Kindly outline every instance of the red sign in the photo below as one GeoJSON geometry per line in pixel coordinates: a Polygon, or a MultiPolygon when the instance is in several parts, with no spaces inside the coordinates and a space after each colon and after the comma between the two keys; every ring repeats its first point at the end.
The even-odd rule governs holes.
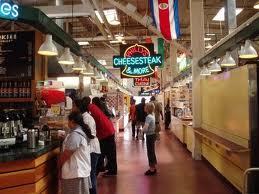
{"type": "Polygon", "coordinates": [[[141,87],[150,86],[150,78],[148,77],[143,77],[141,78],[134,78],[134,86],[141,87]]]}

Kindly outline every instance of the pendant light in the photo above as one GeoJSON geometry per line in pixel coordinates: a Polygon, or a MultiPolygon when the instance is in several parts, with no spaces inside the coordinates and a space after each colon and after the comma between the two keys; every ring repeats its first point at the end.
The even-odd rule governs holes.
{"type": "Polygon", "coordinates": [[[255,49],[252,45],[250,40],[246,40],[245,42],[245,46],[243,48],[241,45],[241,51],[240,49],[239,57],[243,59],[250,59],[258,57],[257,51],[255,49]]]}
{"type": "Polygon", "coordinates": [[[101,79],[101,77],[100,72],[96,69],[98,68],[94,68],[94,75],[95,79],[101,79]]]}
{"type": "Polygon", "coordinates": [[[228,51],[227,50],[226,54],[223,59],[221,63],[221,66],[224,67],[232,67],[236,65],[236,63],[232,56],[231,57],[231,53],[228,51]]]}
{"type": "Polygon", "coordinates": [[[218,60],[213,60],[213,62],[210,68],[209,69],[210,72],[218,72],[222,71],[222,70],[218,62],[216,61],[218,60]]]}
{"type": "Polygon", "coordinates": [[[254,5],[254,9],[259,9],[259,1],[257,1],[254,5]]]}
{"type": "Polygon", "coordinates": [[[102,72],[99,73],[100,76],[96,78],[96,80],[101,81],[105,81],[105,78],[102,72]]]}
{"type": "Polygon", "coordinates": [[[94,75],[94,71],[90,64],[88,63],[87,62],[84,66],[84,69],[82,73],[83,74],[87,76],[93,76],[94,75]]]}
{"type": "Polygon", "coordinates": [[[211,73],[206,66],[204,66],[201,71],[200,75],[202,76],[206,76],[211,75],[211,73]]]}
{"type": "Polygon", "coordinates": [[[59,57],[58,63],[66,65],[73,65],[75,63],[70,51],[70,50],[67,46],[64,51],[64,52],[60,58],[59,57]]]}
{"type": "Polygon", "coordinates": [[[49,56],[57,56],[58,54],[57,48],[56,47],[52,40],[52,35],[48,34],[47,34],[45,38],[45,40],[41,46],[40,47],[38,51],[39,56],[40,55],[49,56]]]}
{"type": "Polygon", "coordinates": [[[75,63],[72,68],[74,71],[83,71],[84,69],[84,65],[81,57],[78,57],[75,63]]]}

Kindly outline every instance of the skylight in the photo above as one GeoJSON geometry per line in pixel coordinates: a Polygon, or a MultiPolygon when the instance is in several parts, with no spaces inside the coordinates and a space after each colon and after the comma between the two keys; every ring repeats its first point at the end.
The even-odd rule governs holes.
{"type": "MultiPolygon", "coordinates": [[[[225,19],[225,9],[226,8],[222,7],[213,19],[213,21],[224,21],[225,19]]],[[[236,16],[240,14],[243,10],[243,8],[236,8],[236,16]]]]}
{"type": "MultiPolygon", "coordinates": [[[[118,20],[118,15],[116,9],[106,9],[108,10],[104,10],[104,14],[109,24],[114,25],[119,25],[120,23],[119,18],[118,20]]],[[[101,23],[105,23],[104,22],[101,17],[99,12],[97,11],[95,11],[95,13],[97,17],[101,23]]]]}

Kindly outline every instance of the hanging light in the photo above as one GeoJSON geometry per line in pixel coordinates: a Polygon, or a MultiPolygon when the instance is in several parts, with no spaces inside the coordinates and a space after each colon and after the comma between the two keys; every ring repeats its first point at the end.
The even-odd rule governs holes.
{"type": "Polygon", "coordinates": [[[57,56],[58,54],[57,48],[56,47],[52,40],[52,35],[48,34],[47,34],[45,38],[45,40],[41,46],[40,47],[38,51],[39,56],[40,55],[49,56],[57,56]]]}
{"type": "Polygon", "coordinates": [[[226,54],[223,59],[221,63],[221,66],[224,67],[231,67],[236,65],[236,63],[232,56],[231,57],[231,53],[228,51],[227,50],[226,54]]]}
{"type": "Polygon", "coordinates": [[[58,63],[66,65],[73,65],[75,63],[70,51],[70,50],[67,46],[64,51],[64,52],[60,58],[59,57],[58,63]]]}
{"type": "Polygon", "coordinates": [[[243,48],[241,45],[241,51],[240,49],[239,57],[243,59],[249,59],[258,57],[257,51],[255,49],[252,45],[250,40],[246,40],[245,42],[245,46],[243,48]]]}
{"type": "Polygon", "coordinates": [[[78,57],[75,63],[72,68],[74,71],[83,71],[84,69],[84,65],[81,57],[78,57]]]}
{"type": "Polygon", "coordinates": [[[101,81],[105,81],[105,78],[102,72],[99,73],[100,76],[96,78],[96,80],[101,81]]]}
{"type": "Polygon", "coordinates": [[[94,68],[94,76],[96,80],[99,79],[101,79],[102,78],[99,71],[98,72],[97,68],[94,68]]]}
{"type": "Polygon", "coordinates": [[[211,75],[211,73],[206,66],[204,66],[201,71],[200,75],[202,76],[206,76],[211,75]]]}
{"type": "Polygon", "coordinates": [[[218,60],[213,60],[213,62],[209,69],[210,72],[220,72],[222,70],[221,67],[217,61],[218,60]]]}
{"type": "Polygon", "coordinates": [[[209,43],[208,43],[205,48],[207,49],[211,49],[213,46],[209,43]]]}
{"type": "Polygon", "coordinates": [[[86,63],[84,66],[84,71],[83,69],[82,74],[86,75],[87,76],[93,76],[94,75],[94,71],[92,67],[91,67],[89,63],[86,63]]]}
{"type": "Polygon", "coordinates": [[[259,9],[259,1],[257,1],[254,5],[254,9],[259,9]]]}

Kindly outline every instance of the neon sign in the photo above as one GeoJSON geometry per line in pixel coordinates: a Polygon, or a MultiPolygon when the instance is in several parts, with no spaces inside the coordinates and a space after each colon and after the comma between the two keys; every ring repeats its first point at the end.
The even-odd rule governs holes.
{"type": "Polygon", "coordinates": [[[16,4],[9,3],[7,2],[3,2],[5,3],[0,3],[0,17],[4,19],[12,19],[12,20],[17,18],[19,14],[18,9],[19,11],[19,6],[16,4]]]}
{"type": "Polygon", "coordinates": [[[141,78],[134,78],[134,86],[138,87],[149,86],[150,86],[150,77],[143,77],[141,78]]]}
{"type": "Polygon", "coordinates": [[[154,45],[152,44],[135,44],[133,45],[121,45],[120,50],[120,56],[114,56],[113,59],[113,66],[116,68],[121,68],[121,77],[124,78],[136,78],[152,76],[155,72],[155,67],[157,66],[161,66],[162,64],[162,56],[159,54],[154,54],[154,45]]]}

